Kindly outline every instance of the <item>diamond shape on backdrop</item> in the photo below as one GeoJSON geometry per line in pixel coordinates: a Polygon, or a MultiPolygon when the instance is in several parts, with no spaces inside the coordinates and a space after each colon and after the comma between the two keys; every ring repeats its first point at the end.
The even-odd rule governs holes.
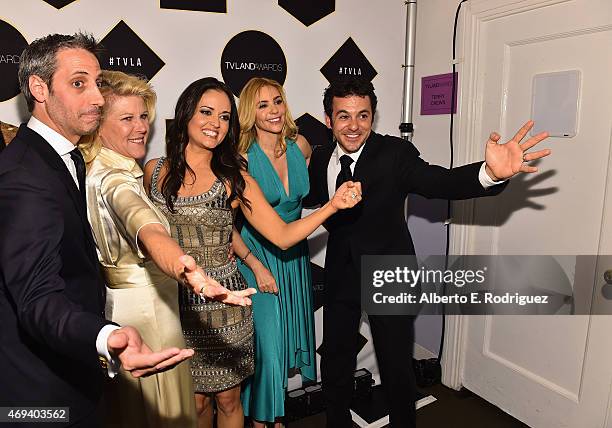
{"type": "Polygon", "coordinates": [[[164,136],[167,133],[170,126],[174,119],[172,118],[168,119],[165,119],[165,131],[164,136]]]}
{"type": "Polygon", "coordinates": [[[330,129],[323,123],[312,116],[308,113],[305,113],[295,121],[299,129],[299,133],[305,137],[313,148],[331,143],[332,139],[332,134],[330,129]]]}
{"type": "Polygon", "coordinates": [[[60,9],[76,1],[77,0],[42,0],[57,9],[60,9]]]}
{"type": "MultiPolygon", "coordinates": [[[[368,342],[368,339],[360,333],[359,334],[359,335],[357,347],[357,353],[358,355],[368,342]]],[[[316,349],[317,354],[322,355],[323,350],[326,343],[322,343],[317,350],[316,349]]]]}
{"type": "Polygon", "coordinates": [[[350,36],[345,42],[327,62],[320,70],[330,84],[336,77],[346,75],[354,75],[359,76],[370,81],[377,75],[377,72],[369,61],[350,36]]]}
{"type": "Polygon", "coordinates": [[[207,12],[226,13],[227,11],[226,0],[160,0],[160,8],[163,9],[183,10],[194,11],[207,12]]]}
{"type": "Polygon", "coordinates": [[[116,70],[135,75],[144,76],[150,81],[165,64],[149,46],[122,20],[100,41],[104,50],[100,56],[101,69],[105,69],[116,70]]]}
{"type": "Polygon", "coordinates": [[[358,355],[368,342],[368,339],[360,333],[359,336],[358,340],[358,344],[357,349],[358,349],[357,354],[358,352],[358,355]]]}
{"type": "Polygon", "coordinates": [[[278,5],[284,9],[306,26],[309,26],[335,11],[335,0],[311,0],[307,2],[303,0],[279,0],[278,5]]]}
{"type": "Polygon", "coordinates": [[[22,52],[28,45],[28,43],[21,33],[11,25],[4,21],[0,20],[0,76],[3,76],[0,80],[0,102],[8,100],[16,96],[20,93],[18,78],[19,59],[22,52]]]}
{"type": "Polygon", "coordinates": [[[162,143],[164,148],[164,152],[165,154],[166,146],[166,136],[168,132],[169,128],[171,124],[174,120],[174,118],[168,118],[164,120],[165,129],[163,130],[162,137],[162,143]]]}

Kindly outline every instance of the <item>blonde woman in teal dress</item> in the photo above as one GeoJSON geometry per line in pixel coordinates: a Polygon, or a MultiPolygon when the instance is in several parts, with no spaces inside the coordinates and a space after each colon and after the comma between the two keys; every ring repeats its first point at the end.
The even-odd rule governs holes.
{"type": "MultiPolygon", "coordinates": [[[[263,428],[266,422],[281,426],[279,419],[284,416],[284,399],[290,370],[298,368],[304,381],[316,381],[314,322],[309,251],[306,239],[284,251],[266,239],[246,222],[241,232],[241,239],[234,237],[234,252],[241,259],[240,270],[250,287],[255,287],[260,291],[253,299],[253,316],[255,328],[255,373],[244,384],[242,399],[245,414],[251,417],[256,428],[263,428]]],[[[300,135],[288,109],[283,87],[272,79],[254,78],[249,81],[241,92],[238,110],[241,128],[239,150],[248,160],[248,172],[257,181],[269,203],[284,221],[290,222],[300,218],[302,206],[301,201],[310,191],[307,167],[311,152],[310,144],[300,135]]]]}

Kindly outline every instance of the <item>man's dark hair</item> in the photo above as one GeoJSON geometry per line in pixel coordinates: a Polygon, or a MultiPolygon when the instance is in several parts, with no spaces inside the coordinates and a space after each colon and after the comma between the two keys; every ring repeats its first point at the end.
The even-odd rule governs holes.
{"type": "Polygon", "coordinates": [[[377,104],[377,98],[374,92],[373,84],[367,80],[356,76],[346,75],[339,77],[328,86],[325,91],[323,100],[324,110],[327,116],[332,119],[333,108],[332,107],[333,98],[337,97],[341,98],[355,95],[364,97],[368,96],[370,100],[372,111],[372,117],[374,116],[377,104]]]}
{"type": "Polygon", "coordinates": [[[73,35],[53,34],[37,39],[24,49],[20,57],[18,75],[21,92],[24,96],[28,106],[29,111],[32,112],[35,104],[35,99],[29,89],[29,78],[34,75],[38,76],[46,83],[50,90],[53,76],[57,68],[57,53],[63,49],[83,49],[98,57],[100,50],[99,46],[94,37],[90,34],[79,32],[73,35]]]}

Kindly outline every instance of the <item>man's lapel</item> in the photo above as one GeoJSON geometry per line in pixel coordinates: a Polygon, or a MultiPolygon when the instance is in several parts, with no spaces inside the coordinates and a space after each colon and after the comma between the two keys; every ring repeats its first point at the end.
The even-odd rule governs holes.
{"type": "Polygon", "coordinates": [[[373,132],[372,131],[366,142],[355,166],[353,176],[355,181],[360,181],[362,186],[362,193],[365,195],[368,185],[368,179],[371,175],[372,170],[376,165],[372,161],[380,149],[378,143],[377,145],[378,135],[373,132]]]}
{"type": "Polygon", "coordinates": [[[43,160],[52,168],[57,171],[58,176],[66,188],[67,192],[70,196],[78,212],[82,222],[86,235],[93,245],[93,237],[91,234],[91,228],[88,221],[86,208],[81,195],[73,179],[64,162],[58,154],[44,138],[37,133],[30,129],[23,123],[20,127],[16,138],[22,139],[34,150],[40,155],[43,160]]]}

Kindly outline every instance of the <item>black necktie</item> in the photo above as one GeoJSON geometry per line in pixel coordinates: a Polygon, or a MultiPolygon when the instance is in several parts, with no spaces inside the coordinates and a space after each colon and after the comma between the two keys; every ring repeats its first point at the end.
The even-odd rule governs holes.
{"type": "Polygon", "coordinates": [[[84,159],[79,149],[77,147],[69,153],[73,161],[76,168],[77,180],[79,185],[79,189],[82,196],[83,201],[86,205],[86,200],[85,177],[86,173],[85,168],[85,164],[84,159]]]}
{"type": "Polygon", "coordinates": [[[349,155],[343,155],[340,157],[341,169],[337,177],[336,184],[336,189],[338,189],[344,182],[352,180],[353,176],[351,171],[350,166],[354,161],[349,155]]]}

